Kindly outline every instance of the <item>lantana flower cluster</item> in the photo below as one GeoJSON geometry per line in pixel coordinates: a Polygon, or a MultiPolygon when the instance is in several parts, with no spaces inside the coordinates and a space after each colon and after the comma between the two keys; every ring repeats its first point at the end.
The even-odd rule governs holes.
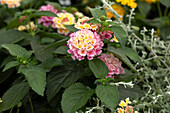
{"type": "Polygon", "coordinates": [[[0,0],[0,2],[3,6],[3,4],[7,4],[8,8],[12,8],[19,7],[21,3],[19,3],[23,0],[0,0]]]}
{"type": "Polygon", "coordinates": [[[126,5],[132,8],[136,8],[137,7],[137,3],[135,1],[137,0],[116,0],[116,2],[123,4],[121,5],[126,5]]]}
{"type": "Polygon", "coordinates": [[[92,31],[87,29],[84,29],[80,30],[76,32],[71,34],[70,37],[72,37],[68,40],[67,44],[69,48],[68,53],[71,54],[73,59],[78,59],[79,61],[85,59],[85,57],[86,55],[89,60],[92,60],[94,56],[98,55],[102,52],[101,48],[102,50],[103,43],[100,39],[100,37],[96,32],[92,32],[92,31]]]}
{"type": "Polygon", "coordinates": [[[90,18],[88,17],[84,17],[80,19],[79,18],[76,24],[75,22],[75,28],[80,29],[84,29],[97,30],[99,26],[98,24],[86,23],[89,19],[90,21],[90,18]]]}
{"type": "Polygon", "coordinates": [[[65,35],[67,35],[71,32],[63,25],[73,25],[75,22],[76,21],[74,15],[70,13],[64,12],[66,13],[58,13],[57,16],[59,17],[54,17],[53,19],[53,23],[52,27],[54,28],[58,28],[58,33],[65,35]]]}
{"type": "Polygon", "coordinates": [[[109,72],[107,76],[105,77],[108,78],[106,77],[110,77],[114,78],[115,77],[111,75],[116,74],[116,75],[120,74],[124,74],[125,72],[122,66],[121,67],[122,63],[117,57],[116,57],[112,54],[103,54],[97,58],[101,59],[105,64],[106,64],[109,70],[109,72]]]}
{"type": "Polygon", "coordinates": [[[125,101],[123,100],[122,99],[119,105],[121,108],[117,108],[118,113],[138,113],[138,111],[134,111],[133,108],[133,106],[130,106],[128,105],[133,103],[128,99],[130,98],[126,98],[125,101]]]}
{"type": "MultiPolygon", "coordinates": [[[[43,26],[50,27],[48,26],[53,24],[53,19],[54,17],[43,16],[39,19],[38,20],[39,25],[41,23],[43,23],[43,26]]],[[[38,11],[50,11],[54,13],[55,14],[57,14],[59,12],[58,9],[53,6],[49,4],[46,5],[48,6],[41,6],[40,10],[38,11]]]]}

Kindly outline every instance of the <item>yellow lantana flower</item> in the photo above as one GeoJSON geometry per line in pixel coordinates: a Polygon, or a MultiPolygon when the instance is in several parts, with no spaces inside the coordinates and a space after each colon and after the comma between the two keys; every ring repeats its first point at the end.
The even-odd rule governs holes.
{"type": "MultiPolygon", "coordinates": [[[[121,17],[122,15],[122,17],[118,19],[122,20],[125,13],[125,10],[124,9],[121,5],[115,4],[112,5],[113,10],[115,10],[121,17]]],[[[107,17],[107,18],[111,18],[114,17],[115,18],[116,17],[112,12],[108,11],[109,12],[106,12],[107,17]]],[[[106,8],[106,11],[108,10],[110,9],[106,8]]]]}
{"type": "Polygon", "coordinates": [[[123,108],[123,107],[127,105],[122,99],[119,105],[120,106],[123,108]]]}
{"type": "Polygon", "coordinates": [[[124,113],[124,109],[120,108],[117,108],[118,113],[124,113]]]}
{"type": "Polygon", "coordinates": [[[135,1],[137,0],[116,0],[116,2],[118,2],[119,4],[119,1],[122,5],[126,5],[132,8],[136,8],[137,7],[137,3],[135,1]]]}
{"type": "Polygon", "coordinates": [[[126,100],[126,104],[131,104],[132,102],[128,99],[130,98],[126,98],[125,102],[126,100]]]}

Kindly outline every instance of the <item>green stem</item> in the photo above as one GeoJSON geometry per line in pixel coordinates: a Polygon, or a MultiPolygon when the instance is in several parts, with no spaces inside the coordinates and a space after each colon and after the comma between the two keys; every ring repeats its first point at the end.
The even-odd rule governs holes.
{"type": "Polygon", "coordinates": [[[15,106],[13,106],[10,111],[10,113],[12,113],[12,111],[14,107],[15,106]]]}
{"type": "Polygon", "coordinates": [[[164,16],[167,16],[168,10],[168,8],[166,8],[164,12],[164,16]]]}
{"type": "Polygon", "coordinates": [[[18,106],[17,111],[17,113],[19,113],[20,110],[18,106]]]}
{"type": "Polygon", "coordinates": [[[28,96],[30,104],[30,105],[32,112],[33,113],[34,113],[33,106],[29,93],[28,92],[28,96]]]}
{"type": "Polygon", "coordinates": [[[160,18],[161,16],[162,18],[162,12],[160,7],[160,3],[158,1],[157,6],[160,18]]]}

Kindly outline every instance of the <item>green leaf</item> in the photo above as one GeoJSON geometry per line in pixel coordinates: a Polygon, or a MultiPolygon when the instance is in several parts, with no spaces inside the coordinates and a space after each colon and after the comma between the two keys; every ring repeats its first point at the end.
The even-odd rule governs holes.
{"type": "Polygon", "coordinates": [[[63,66],[58,67],[53,69],[50,73],[47,79],[47,98],[49,102],[58,92],[59,92],[62,87],[65,88],[66,88],[73,84],[82,76],[83,72],[83,71],[82,67],[76,67],[76,65],[72,62],[66,62],[68,63],[63,66]]]}
{"type": "Polygon", "coordinates": [[[22,3],[25,5],[27,5],[31,3],[32,2],[34,2],[34,0],[22,0],[22,3]]]}
{"type": "Polygon", "coordinates": [[[136,69],[135,68],[130,61],[126,56],[121,49],[117,48],[117,49],[113,47],[109,47],[106,49],[110,52],[111,52],[120,59],[128,66],[134,71],[136,72],[136,69]]]}
{"type": "Polygon", "coordinates": [[[101,22],[95,18],[91,19],[85,22],[87,23],[91,23],[100,24],[101,22]]]}
{"type": "Polygon", "coordinates": [[[1,68],[7,64],[8,63],[12,61],[13,61],[13,57],[11,56],[9,56],[5,58],[4,59],[1,64],[0,68],[1,68]]]}
{"type": "Polygon", "coordinates": [[[164,40],[167,40],[168,38],[169,35],[170,37],[170,31],[169,33],[170,29],[170,25],[168,26],[164,26],[160,27],[160,34],[164,40]]]}
{"type": "Polygon", "coordinates": [[[3,72],[11,68],[19,65],[20,63],[17,61],[12,61],[7,64],[5,66],[3,70],[3,72]]]}
{"type": "Polygon", "coordinates": [[[61,66],[62,64],[62,60],[58,58],[52,58],[50,59],[49,59],[42,63],[42,65],[44,69],[48,69],[56,66],[61,66]]]}
{"type": "Polygon", "coordinates": [[[53,53],[59,54],[63,54],[63,55],[67,54],[68,47],[66,46],[61,46],[57,48],[53,53]]]}
{"type": "Polygon", "coordinates": [[[102,85],[98,85],[96,89],[96,91],[97,97],[109,107],[110,107],[113,112],[115,108],[118,104],[119,99],[119,95],[118,91],[114,86],[108,85],[106,86],[102,85]]]}
{"type": "Polygon", "coordinates": [[[18,21],[20,20],[17,19],[12,20],[9,24],[8,24],[6,28],[9,29],[11,29],[16,28],[22,24],[23,23],[18,21]]]}
{"type": "Polygon", "coordinates": [[[9,52],[12,56],[16,56],[21,55],[25,58],[27,59],[28,58],[32,55],[32,51],[28,51],[24,48],[16,44],[3,44],[2,47],[9,51],[9,52]]]}
{"type": "Polygon", "coordinates": [[[160,0],[160,3],[167,7],[168,9],[170,6],[170,0],[160,0]]]}
{"type": "Polygon", "coordinates": [[[22,100],[29,90],[29,85],[25,82],[21,83],[20,83],[13,86],[9,89],[7,91],[2,97],[2,101],[4,102],[0,103],[0,111],[4,111],[9,109],[14,106],[22,100]]]}
{"type": "Polygon", "coordinates": [[[60,40],[56,42],[55,43],[48,46],[43,50],[45,50],[59,46],[66,44],[67,44],[67,40],[69,39],[66,38],[61,40],[60,40]]]}
{"type": "Polygon", "coordinates": [[[119,26],[121,25],[116,24],[110,27],[112,30],[112,31],[115,35],[118,40],[122,46],[125,46],[127,39],[127,34],[123,27],[119,26]]]}
{"type": "Polygon", "coordinates": [[[78,29],[73,26],[75,25],[64,25],[69,31],[74,32],[78,31],[78,29]]]}
{"type": "Polygon", "coordinates": [[[143,1],[139,1],[138,4],[139,11],[140,11],[143,17],[146,17],[149,12],[151,8],[151,7],[152,6],[147,3],[143,1]]]}
{"type": "Polygon", "coordinates": [[[25,76],[28,82],[28,83],[33,90],[40,95],[43,96],[44,94],[45,89],[46,85],[46,71],[44,69],[37,66],[32,66],[28,68],[24,68],[21,70],[22,72],[25,76]]]}
{"type": "Polygon", "coordinates": [[[48,59],[53,58],[52,52],[55,50],[53,49],[44,50],[46,46],[42,45],[41,46],[38,42],[38,39],[37,41],[35,37],[34,39],[32,39],[30,43],[32,50],[33,50],[37,60],[40,60],[42,62],[46,61],[48,59]]]}
{"type": "Polygon", "coordinates": [[[70,38],[69,37],[63,36],[57,33],[44,32],[40,31],[39,33],[38,31],[38,35],[40,35],[42,37],[50,37],[60,39],[70,38]]]}
{"type": "Polygon", "coordinates": [[[48,43],[46,44],[51,43],[55,42],[55,39],[51,38],[42,38],[41,41],[42,44],[45,44],[48,43]]]}
{"type": "Polygon", "coordinates": [[[98,59],[94,59],[89,61],[89,66],[92,71],[94,74],[96,78],[104,78],[108,75],[109,71],[107,66],[106,65],[102,60],[98,59]]]}
{"type": "Polygon", "coordinates": [[[15,30],[8,30],[6,31],[2,33],[1,32],[0,39],[0,46],[3,44],[14,43],[18,42],[26,38],[32,37],[27,34],[23,32],[15,30]]]}
{"type": "Polygon", "coordinates": [[[93,17],[96,18],[100,18],[100,16],[105,15],[106,17],[106,12],[105,11],[98,8],[93,8],[87,7],[90,11],[93,17]]]}
{"type": "Polygon", "coordinates": [[[135,62],[139,61],[140,59],[138,53],[132,49],[127,47],[123,48],[120,48],[126,55],[127,56],[132,60],[135,62]]]}
{"type": "Polygon", "coordinates": [[[39,11],[35,13],[34,12],[33,16],[45,16],[52,17],[56,17],[58,16],[54,13],[50,11],[39,11]]]}
{"type": "Polygon", "coordinates": [[[140,88],[140,87],[136,85],[132,88],[127,88],[129,87],[126,88],[122,85],[121,84],[118,88],[119,92],[119,98],[120,100],[124,100],[124,99],[129,97],[131,99],[135,99],[137,96],[139,98],[143,96],[144,94],[144,93],[140,88]]]}
{"type": "Polygon", "coordinates": [[[88,99],[90,99],[94,92],[94,90],[89,88],[85,86],[81,83],[76,83],[78,84],[75,84],[66,89],[62,97],[62,101],[61,102],[63,113],[74,113],[79,109],[85,105],[87,103],[88,99]]]}
{"type": "Polygon", "coordinates": [[[55,7],[56,7],[60,12],[62,9],[61,5],[55,2],[53,2],[45,1],[45,3],[49,4],[55,7]]]}

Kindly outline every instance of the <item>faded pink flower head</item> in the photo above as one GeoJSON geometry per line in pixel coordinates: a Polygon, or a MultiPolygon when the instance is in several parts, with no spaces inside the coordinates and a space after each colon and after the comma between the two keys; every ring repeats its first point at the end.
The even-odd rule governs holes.
{"type": "Polygon", "coordinates": [[[71,54],[72,54],[72,58],[75,60],[76,59],[80,60],[79,61],[84,59],[86,55],[89,60],[92,60],[94,56],[99,55],[102,51],[103,43],[100,39],[100,36],[95,32],[93,32],[87,29],[83,29],[81,30],[80,30],[74,33],[70,34],[70,38],[71,37],[67,42],[67,44],[69,48],[68,53],[71,54]]]}
{"type": "Polygon", "coordinates": [[[99,35],[100,35],[101,40],[108,39],[109,40],[112,36],[113,32],[109,31],[100,31],[99,35]]]}
{"type": "Polygon", "coordinates": [[[125,72],[122,66],[121,67],[122,62],[121,61],[120,62],[118,58],[111,54],[102,54],[102,55],[98,57],[100,59],[105,62],[105,63],[107,66],[109,70],[109,74],[105,77],[108,78],[106,77],[110,77],[114,78],[115,77],[111,75],[115,74],[119,75],[117,74],[124,74],[125,72]]]}
{"type": "MultiPolygon", "coordinates": [[[[43,26],[50,27],[48,26],[53,24],[53,19],[54,17],[43,16],[39,19],[38,20],[39,25],[41,23],[43,23],[43,26]]],[[[50,11],[56,14],[59,12],[58,9],[57,9],[53,6],[49,4],[46,6],[41,6],[40,10],[38,11],[50,11]]]]}
{"type": "Polygon", "coordinates": [[[125,113],[133,113],[133,111],[134,111],[132,106],[126,106],[125,111],[125,113]]]}

